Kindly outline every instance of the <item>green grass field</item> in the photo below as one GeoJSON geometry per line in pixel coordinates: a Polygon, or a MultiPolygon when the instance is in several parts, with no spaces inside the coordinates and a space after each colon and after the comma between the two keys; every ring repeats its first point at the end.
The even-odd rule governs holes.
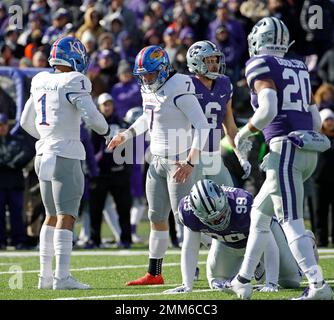
{"type": "MultiPolygon", "coordinates": [[[[147,247],[143,246],[144,251],[137,247],[131,250],[120,251],[115,249],[95,250],[75,250],[72,259],[72,274],[83,282],[91,285],[93,289],[84,291],[75,290],[67,291],[37,290],[39,260],[37,251],[22,252],[18,251],[0,251],[0,299],[35,299],[39,300],[48,299],[105,299],[138,300],[145,299],[156,300],[201,299],[206,300],[235,299],[235,297],[221,292],[209,290],[205,275],[205,263],[207,251],[201,249],[200,260],[200,281],[195,282],[194,292],[185,294],[163,295],[162,291],[181,284],[180,259],[180,250],[169,249],[168,253],[164,260],[163,274],[166,282],[163,286],[129,287],[125,286],[126,281],[132,280],[144,274],[146,270],[148,252],[147,247]],[[10,289],[18,284],[22,278],[22,289],[10,289]],[[21,269],[23,273],[10,273],[21,269]]],[[[325,251],[320,250],[320,264],[326,278],[334,289],[334,249],[329,249],[325,251]]],[[[282,290],[277,293],[254,293],[253,298],[257,300],[274,299],[289,299],[300,295],[302,290],[282,290]]],[[[306,287],[304,282],[302,288],[306,287]]]]}

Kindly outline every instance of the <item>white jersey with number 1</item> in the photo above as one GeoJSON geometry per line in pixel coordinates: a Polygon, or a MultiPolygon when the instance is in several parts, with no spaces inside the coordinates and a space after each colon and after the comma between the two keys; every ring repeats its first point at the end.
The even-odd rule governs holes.
{"type": "Polygon", "coordinates": [[[31,88],[31,96],[27,102],[22,115],[21,124],[24,129],[30,129],[29,133],[39,139],[36,144],[36,154],[51,153],[67,158],[78,159],[82,160],[85,159],[85,151],[80,139],[80,128],[81,118],[94,130],[100,134],[104,134],[108,131],[108,126],[103,116],[99,113],[90,96],[91,88],[91,83],[89,79],[81,73],[73,71],[58,73],[42,72],[38,74],[32,79],[31,88]]]}

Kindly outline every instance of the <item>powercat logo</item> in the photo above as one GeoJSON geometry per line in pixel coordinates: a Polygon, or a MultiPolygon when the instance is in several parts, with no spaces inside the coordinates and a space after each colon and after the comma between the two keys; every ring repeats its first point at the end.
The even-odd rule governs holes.
{"type": "Polygon", "coordinates": [[[197,45],[195,46],[190,50],[189,55],[191,57],[192,57],[198,54],[200,49],[202,48],[201,46],[197,45]]]}

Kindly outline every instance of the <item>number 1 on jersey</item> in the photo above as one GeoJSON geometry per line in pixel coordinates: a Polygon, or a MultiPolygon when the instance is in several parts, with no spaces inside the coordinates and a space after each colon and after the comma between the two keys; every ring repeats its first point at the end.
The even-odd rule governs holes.
{"type": "Polygon", "coordinates": [[[46,121],[46,94],[45,94],[37,101],[40,102],[40,100],[42,105],[41,109],[42,115],[42,119],[41,123],[38,124],[41,125],[49,125],[46,121]]]}

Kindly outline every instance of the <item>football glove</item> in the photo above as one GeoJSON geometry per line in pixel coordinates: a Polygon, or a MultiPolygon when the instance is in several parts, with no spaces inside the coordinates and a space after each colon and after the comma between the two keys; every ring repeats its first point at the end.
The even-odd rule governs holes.
{"type": "Polygon", "coordinates": [[[249,161],[248,160],[240,159],[240,164],[244,172],[244,176],[243,174],[242,179],[247,179],[251,172],[251,165],[249,161]]]}
{"type": "Polygon", "coordinates": [[[164,294],[168,294],[181,293],[187,293],[192,291],[192,289],[184,285],[178,287],[171,289],[170,289],[163,291],[164,294]]]}

